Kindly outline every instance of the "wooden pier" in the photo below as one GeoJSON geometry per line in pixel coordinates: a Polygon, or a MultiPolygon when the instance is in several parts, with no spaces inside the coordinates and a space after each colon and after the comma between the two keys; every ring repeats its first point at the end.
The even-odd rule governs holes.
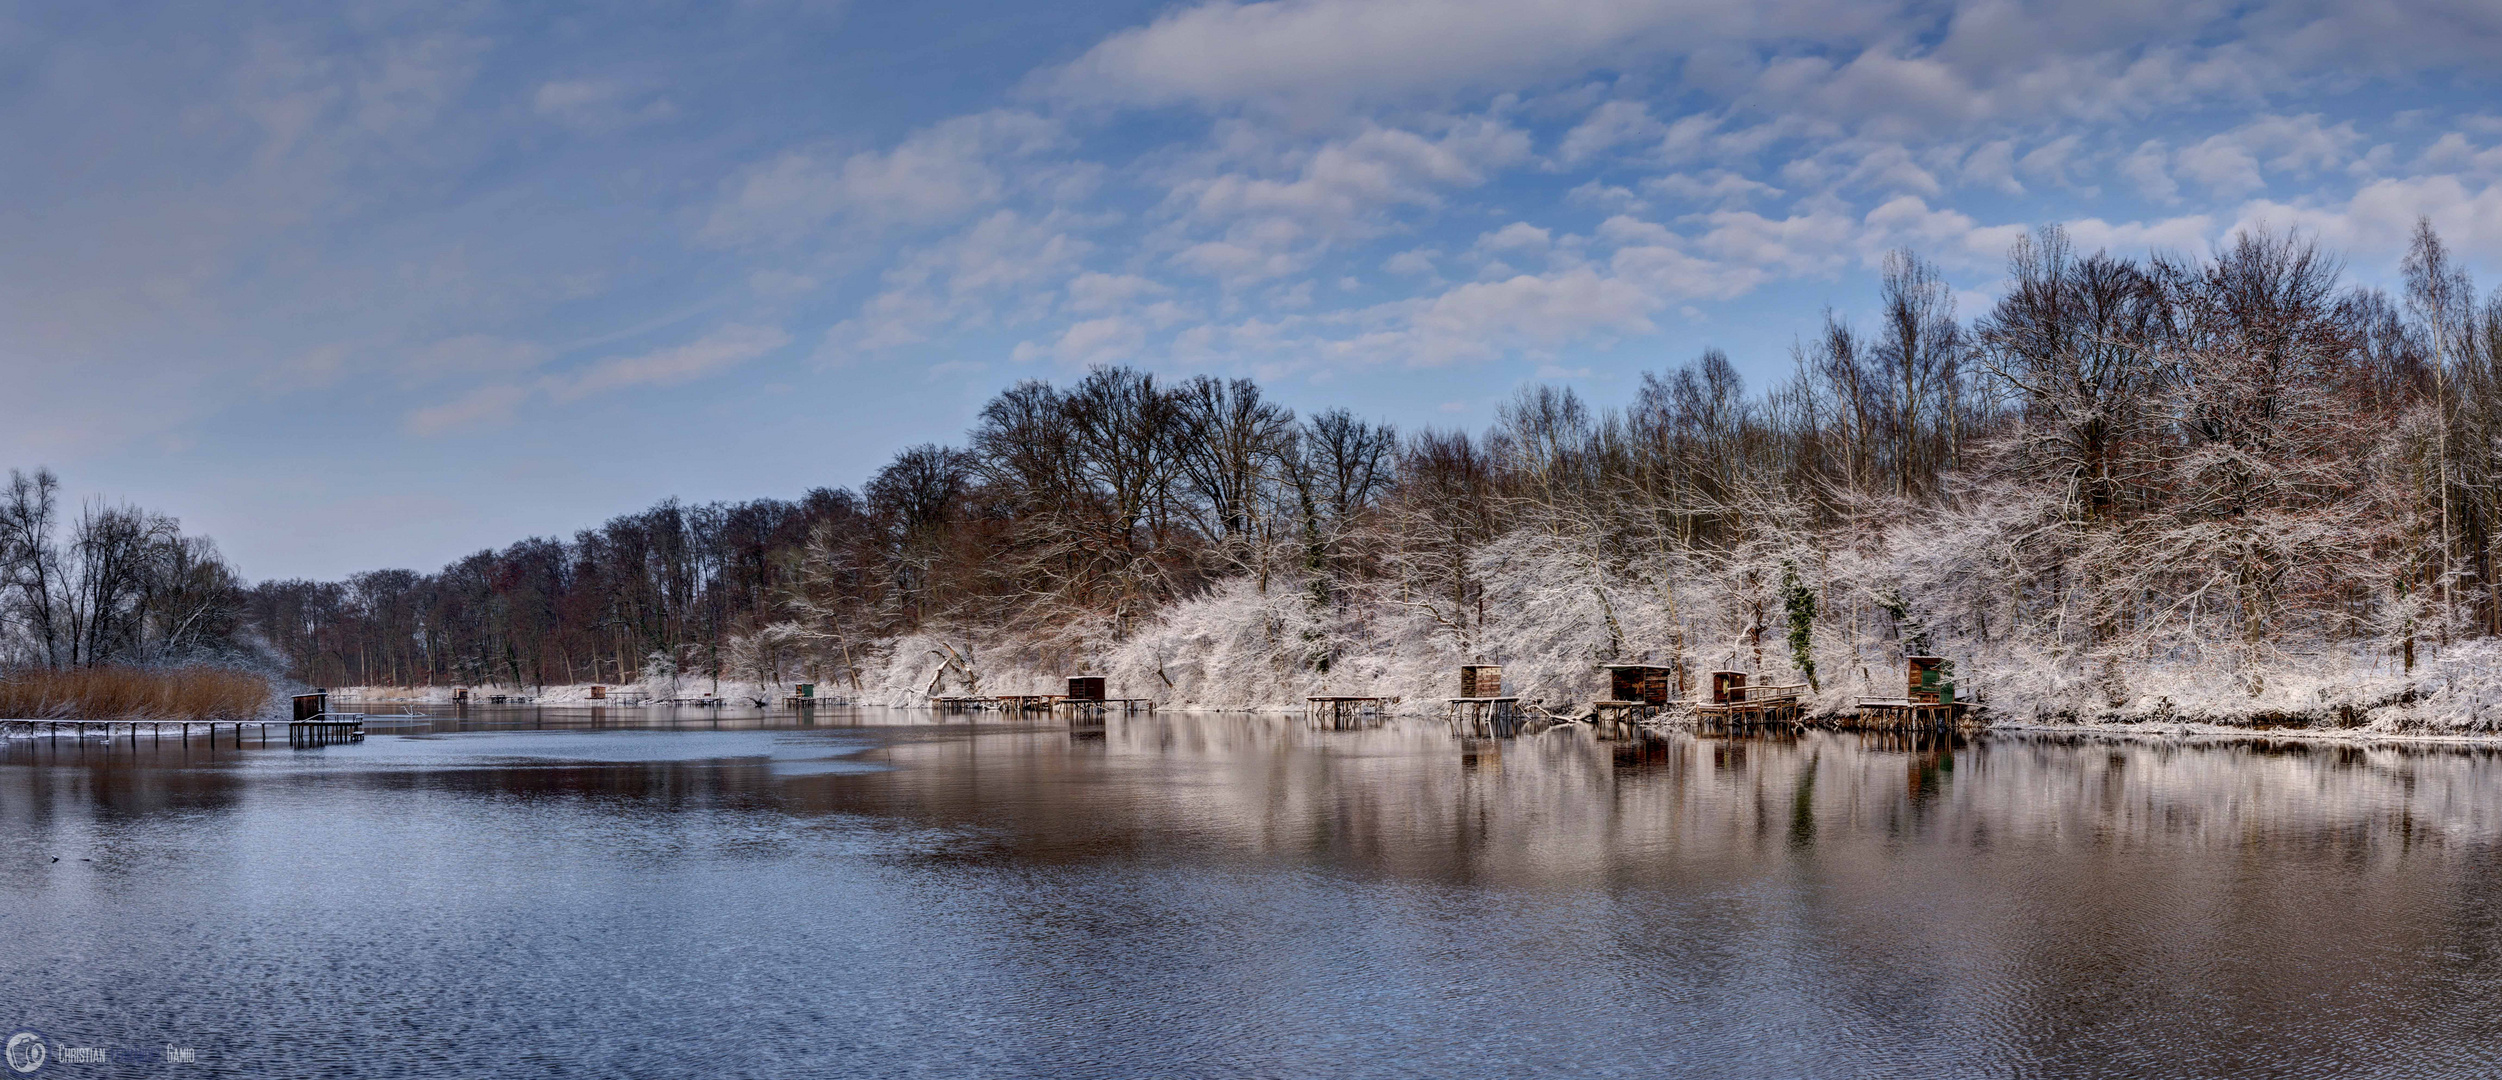
{"type": "Polygon", "coordinates": [[[1073,721],[1097,720],[1115,711],[1125,714],[1140,712],[1153,713],[1154,703],[1151,699],[1133,698],[1112,698],[1107,696],[1107,679],[1102,676],[1081,675],[1068,677],[1066,694],[1053,701],[1049,709],[1056,715],[1063,715],[1073,721]]]}
{"type": "Polygon", "coordinates": [[[1733,671],[1712,672],[1712,699],[1694,706],[1697,719],[1702,726],[1732,729],[1796,726],[1801,722],[1805,684],[1748,684],[1748,673],[1733,671]]]}
{"type": "Polygon", "coordinates": [[[1906,698],[1894,699],[1863,699],[1859,702],[1855,721],[1847,726],[1877,730],[1941,729],[1955,726],[1968,707],[1960,703],[1924,701],[1906,698]]]}
{"type": "Polygon", "coordinates": [[[1519,707],[1519,698],[1512,696],[1497,697],[1457,698],[1447,700],[1448,719],[1453,728],[1463,734],[1504,737],[1517,733],[1525,718],[1519,707]]]}
{"type": "Polygon", "coordinates": [[[1388,704],[1395,699],[1370,696],[1309,696],[1306,700],[1305,718],[1309,721],[1326,728],[1343,728],[1375,724],[1385,718],[1388,704]]]}
{"type": "Polygon", "coordinates": [[[309,720],[289,722],[288,729],[290,746],[314,746],[337,742],[361,742],[365,737],[365,724],[360,715],[325,714],[309,720]]]}
{"type": "Polygon", "coordinates": [[[1156,705],[1152,699],[1130,698],[1098,698],[1086,699],[1064,698],[1057,703],[1056,711],[1072,717],[1100,717],[1115,712],[1123,714],[1144,713],[1153,714],[1156,705]]]}
{"type": "Polygon", "coordinates": [[[848,699],[821,697],[817,694],[817,683],[801,683],[795,685],[792,693],[783,697],[783,707],[795,709],[809,709],[821,704],[843,705],[849,703],[848,699]]]}
{"type": "Polygon", "coordinates": [[[291,720],[26,720],[0,720],[0,737],[57,740],[65,736],[75,740],[126,741],[135,745],[143,733],[155,744],[171,739],[187,744],[196,737],[212,748],[223,739],[227,745],[243,746],[249,734],[257,745],[268,745],[271,728],[283,728],[289,745],[304,746],[341,742],[361,742],[365,736],[365,717],[361,714],[342,714],[322,712],[291,720]]]}
{"type": "Polygon", "coordinates": [[[1860,700],[1852,727],[1880,730],[1909,730],[1955,727],[1962,721],[1970,706],[1957,701],[1951,662],[1935,656],[1906,656],[1906,696],[1899,698],[1870,698],[1860,700]]]}
{"type": "Polygon", "coordinates": [[[57,740],[65,735],[75,740],[126,741],[134,743],[143,732],[154,742],[172,738],[187,743],[196,736],[212,747],[219,742],[221,728],[229,745],[243,745],[247,730],[256,736],[258,745],[267,745],[269,727],[286,726],[292,735],[294,721],[254,720],[172,721],[129,720],[97,721],[0,719],[0,737],[57,740]]]}

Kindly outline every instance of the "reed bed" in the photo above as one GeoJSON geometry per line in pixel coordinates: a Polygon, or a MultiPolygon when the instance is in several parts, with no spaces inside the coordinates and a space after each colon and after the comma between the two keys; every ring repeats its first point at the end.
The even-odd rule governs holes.
{"type": "Polygon", "coordinates": [[[60,670],[31,669],[0,675],[0,718],[18,719],[199,721],[255,718],[262,714],[272,694],[268,680],[256,674],[215,667],[195,665],[165,668],[116,666],[60,670]]]}

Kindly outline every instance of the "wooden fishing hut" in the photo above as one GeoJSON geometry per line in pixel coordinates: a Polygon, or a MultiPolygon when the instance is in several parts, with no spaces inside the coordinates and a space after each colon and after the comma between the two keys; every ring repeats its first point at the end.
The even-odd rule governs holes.
{"type": "Polygon", "coordinates": [[[1711,673],[1711,699],[1696,706],[1697,717],[1704,725],[1734,728],[1797,724],[1801,716],[1805,684],[1750,684],[1749,672],[1723,670],[1711,673]]]}
{"type": "Polygon", "coordinates": [[[1668,707],[1672,699],[1673,669],[1666,665],[1603,665],[1609,676],[1609,698],[1593,702],[1593,719],[1601,723],[1637,721],[1656,718],[1668,707]]]}
{"type": "Polygon", "coordinates": [[[1502,671],[1501,666],[1480,663],[1461,666],[1458,696],[1448,700],[1449,718],[1453,725],[1464,730],[1509,733],[1519,722],[1518,697],[1502,695],[1502,671]]]}
{"type": "Polygon", "coordinates": [[[1107,679],[1102,676],[1070,676],[1067,681],[1067,693],[1056,703],[1073,717],[1099,717],[1116,709],[1124,713],[1139,711],[1153,712],[1152,700],[1128,698],[1115,699],[1107,697],[1107,679]]]}
{"type": "Polygon", "coordinates": [[[1951,726],[1961,719],[1969,705],[1957,701],[1951,661],[1936,656],[1907,656],[1906,661],[1906,695],[1900,698],[1869,698],[1860,700],[1857,719],[1859,727],[1895,729],[1951,726]]]}
{"type": "Polygon", "coordinates": [[[330,712],[327,691],[318,689],[312,693],[292,696],[292,719],[288,726],[291,745],[313,745],[341,741],[361,742],[364,738],[363,715],[330,712]]]}

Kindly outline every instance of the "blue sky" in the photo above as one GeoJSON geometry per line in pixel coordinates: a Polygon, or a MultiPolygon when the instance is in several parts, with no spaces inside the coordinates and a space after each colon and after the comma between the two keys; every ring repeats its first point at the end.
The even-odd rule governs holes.
{"type": "Polygon", "coordinates": [[[1943,264],[1967,317],[1987,306],[2014,235],[2060,221],[2086,246],[2197,251],[2253,221],[2305,230],[2346,255],[2358,281],[2389,284],[2415,217],[2428,214],[2490,290],[2502,273],[2502,6],[2487,0],[2065,4],[1642,0],[1285,0],[1257,4],[747,3],[698,6],[457,3],[19,6],[0,14],[0,114],[9,242],[0,252],[0,465],[51,465],[74,491],[155,506],[214,536],[249,577],[332,576],[378,566],[434,567],[477,548],[579,528],[670,495],[710,501],[857,484],[901,446],[956,439],[987,396],[1018,378],[1069,379],[1096,362],[1256,377],[1296,408],[1346,406],[1408,426],[1478,426],[1524,381],[1567,381],[1604,405],[1622,401],[1641,374],[1723,347],[1758,386],[1788,370],[1790,345],[1826,305],[1865,319],[1881,254],[1905,246],[1943,264]]]}

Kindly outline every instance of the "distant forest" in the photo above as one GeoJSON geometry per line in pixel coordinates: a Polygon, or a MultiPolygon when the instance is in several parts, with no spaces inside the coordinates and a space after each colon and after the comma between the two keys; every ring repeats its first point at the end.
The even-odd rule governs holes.
{"type": "Polygon", "coordinates": [[[2398,297],[2346,284],[2339,259],[2290,234],[2244,233],[2206,256],[2088,254],[2051,228],[2015,247],[2002,299],[1967,323],[1935,268],[1904,252],[1885,259],[1875,324],[1811,317],[1786,377],[1753,394],[1719,351],[1643,376],[1630,401],[1601,409],[1560,385],[1523,388],[1487,431],[1399,431],[1339,409],[1298,417],[1246,379],[1166,378],[1102,367],[1067,385],[1025,381],[990,400],[961,445],[907,448],[857,490],[819,489],[796,501],[657,506],[578,533],[479,552],[432,573],[382,569],[339,581],[236,582],[208,550],[144,516],[76,524],[75,557],[45,555],[29,478],[20,477],[1,522],[10,654],[20,663],[80,664],[121,652],[256,649],[320,684],[579,683],[677,677],[858,682],[868,654],[905,635],[976,638],[1048,666],[1100,658],[1185,604],[1258,596],[1274,668],[1315,674],[1406,633],[1450,655],[1541,649],[1561,663],[1621,658],[1787,668],[1810,680],[1886,650],[1964,648],[2055,673],[2063,694],[2103,694],[2130,667],[2184,664],[2255,693],[2286,663],[2331,652],[2411,672],[2421,651],[2502,632],[2502,294],[2483,299],[2429,225],[2418,226],[2398,297]],[[149,536],[143,584],[106,587],[61,575],[115,560],[92,536],[149,536]]]}

